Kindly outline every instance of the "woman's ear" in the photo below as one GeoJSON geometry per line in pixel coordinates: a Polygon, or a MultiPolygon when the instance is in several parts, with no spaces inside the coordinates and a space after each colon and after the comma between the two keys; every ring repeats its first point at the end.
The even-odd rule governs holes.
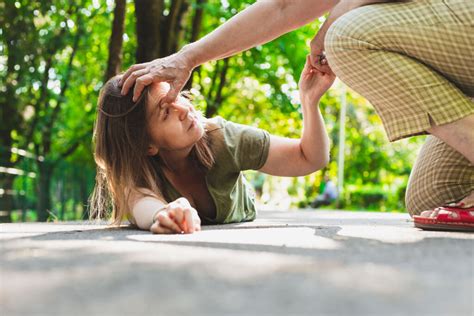
{"type": "Polygon", "coordinates": [[[157,147],[153,145],[150,145],[148,146],[147,155],[151,156],[155,156],[158,152],[158,148],[157,147]]]}

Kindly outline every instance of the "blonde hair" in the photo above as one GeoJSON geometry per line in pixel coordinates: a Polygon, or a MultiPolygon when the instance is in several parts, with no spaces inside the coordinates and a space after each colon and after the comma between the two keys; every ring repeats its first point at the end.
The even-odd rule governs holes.
{"type": "MultiPolygon", "coordinates": [[[[98,108],[93,137],[94,147],[94,158],[97,165],[96,183],[89,204],[91,219],[102,219],[110,217],[113,224],[119,225],[130,212],[131,196],[154,196],[164,200],[163,194],[160,189],[163,185],[159,176],[162,165],[161,159],[147,155],[147,151],[150,140],[145,123],[147,120],[146,107],[148,88],[144,90],[136,103],[132,101],[133,89],[126,95],[121,95],[121,89],[118,84],[120,75],[110,79],[100,91],[98,102],[98,108]]],[[[208,170],[215,164],[214,155],[210,146],[208,136],[206,132],[193,148],[191,154],[198,164],[198,166],[208,170]]],[[[189,98],[184,92],[183,97],[189,98]]]]}

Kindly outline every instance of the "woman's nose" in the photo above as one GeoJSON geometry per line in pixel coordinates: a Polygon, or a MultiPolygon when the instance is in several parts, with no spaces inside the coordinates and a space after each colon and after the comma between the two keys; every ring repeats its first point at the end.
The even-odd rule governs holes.
{"type": "Polygon", "coordinates": [[[173,103],[173,105],[172,105],[175,111],[177,111],[179,115],[179,119],[182,121],[186,119],[188,115],[189,111],[189,107],[186,105],[179,104],[177,103],[173,103]]]}

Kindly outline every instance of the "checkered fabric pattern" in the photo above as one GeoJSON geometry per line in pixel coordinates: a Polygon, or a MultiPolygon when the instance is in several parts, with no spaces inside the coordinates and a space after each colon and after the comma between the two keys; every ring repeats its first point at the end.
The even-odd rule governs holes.
{"type": "Polygon", "coordinates": [[[410,176],[406,194],[406,208],[411,215],[416,215],[425,210],[430,210],[443,205],[453,202],[457,202],[465,197],[474,190],[474,166],[458,152],[436,137],[432,136],[428,136],[419,154],[410,176]]]}
{"type": "MultiPolygon", "coordinates": [[[[382,120],[389,139],[393,141],[425,132],[431,126],[430,117],[436,126],[449,123],[474,113],[474,101],[470,97],[474,96],[474,0],[412,0],[411,2],[370,5],[353,10],[337,20],[328,31],[325,42],[326,53],[330,66],[342,81],[369,100],[376,109],[382,120]]],[[[407,208],[411,215],[460,200],[474,190],[474,166],[462,155],[434,136],[429,136],[421,150],[411,174],[406,196],[407,208]]]]}
{"type": "Polygon", "coordinates": [[[462,118],[474,112],[474,103],[468,96],[474,96],[474,0],[414,0],[407,3],[389,3],[370,5],[353,10],[338,19],[329,29],[325,41],[326,54],[331,67],[342,81],[369,100],[376,109],[382,120],[389,139],[392,141],[413,135],[422,134],[431,126],[430,117],[436,125],[446,124],[462,118]]]}

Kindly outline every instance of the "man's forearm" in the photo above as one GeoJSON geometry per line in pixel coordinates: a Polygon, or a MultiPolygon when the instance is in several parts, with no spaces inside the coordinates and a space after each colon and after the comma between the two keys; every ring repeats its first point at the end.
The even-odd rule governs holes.
{"type": "Polygon", "coordinates": [[[184,47],[181,53],[185,54],[187,59],[191,62],[194,67],[211,60],[221,59],[256,46],[270,41],[288,32],[304,25],[327,12],[339,2],[339,0],[260,0],[238,14],[215,30],[198,41],[190,44],[184,47]]]}

